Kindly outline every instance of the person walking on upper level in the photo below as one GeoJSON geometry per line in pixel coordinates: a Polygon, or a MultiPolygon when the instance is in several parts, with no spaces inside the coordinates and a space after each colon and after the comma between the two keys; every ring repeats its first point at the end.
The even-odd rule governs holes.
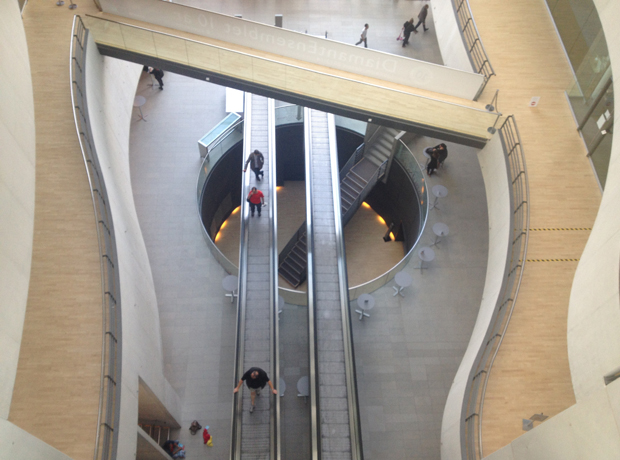
{"type": "Polygon", "coordinates": [[[264,196],[262,192],[255,187],[252,188],[248,195],[247,200],[250,206],[251,212],[251,217],[254,217],[255,210],[258,209],[258,216],[261,217],[261,209],[264,204],[264,196]]]}
{"type": "Polygon", "coordinates": [[[404,23],[403,30],[403,37],[404,35],[402,47],[404,47],[408,44],[410,36],[414,29],[413,23],[414,21],[412,17],[410,20],[404,23]]]}
{"type": "Polygon", "coordinates": [[[266,372],[260,368],[256,367],[253,367],[246,371],[232,392],[237,394],[244,380],[246,382],[246,386],[251,390],[251,402],[250,413],[254,412],[255,402],[255,396],[260,395],[260,391],[268,384],[273,394],[276,395],[277,391],[273,386],[266,372]]]}
{"type": "Polygon", "coordinates": [[[246,162],[245,161],[245,166],[243,171],[246,172],[247,170],[248,164],[250,164],[250,167],[255,174],[257,182],[261,180],[261,176],[264,176],[264,172],[262,170],[264,163],[264,157],[262,153],[257,150],[253,150],[255,151],[251,152],[246,162]]]}
{"type": "Polygon", "coordinates": [[[427,17],[428,13],[429,5],[427,4],[422,8],[418,15],[419,22],[414,26],[414,33],[417,33],[417,28],[418,28],[421,23],[423,26],[424,31],[427,31],[428,29],[425,24],[425,21],[427,17]]]}
{"type": "Polygon", "coordinates": [[[355,44],[356,46],[362,43],[363,42],[364,43],[364,47],[367,48],[367,33],[369,26],[370,25],[366,23],[364,26],[364,28],[361,33],[360,38],[360,40],[355,44]]]}

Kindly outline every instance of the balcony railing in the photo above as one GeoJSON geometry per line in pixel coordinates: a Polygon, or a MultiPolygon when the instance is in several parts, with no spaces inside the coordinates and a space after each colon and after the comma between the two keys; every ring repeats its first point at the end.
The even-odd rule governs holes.
{"type": "Polygon", "coordinates": [[[471,12],[468,0],[453,0],[453,4],[455,9],[458,22],[460,27],[460,31],[467,48],[469,57],[475,72],[484,76],[484,81],[473,100],[477,100],[482,93],[491,76],[495,75],[494,71],[481,39],[471,12]]]}
{"type": "Polygon", "coordinates": [[[103,317],[102,364],[100,394],[97,430],[95,441],[94,460],[116,459],[120,405],[121,351],[121,306],[119,270],[113,221],[107,192],[91,131],[86,96],[85,73],[85,60],[88,32],[79,16],[75,16],[72,27],[70,62],[71,94],[75,124],[90,186],[95,215],[100,255],[103,317]]]}

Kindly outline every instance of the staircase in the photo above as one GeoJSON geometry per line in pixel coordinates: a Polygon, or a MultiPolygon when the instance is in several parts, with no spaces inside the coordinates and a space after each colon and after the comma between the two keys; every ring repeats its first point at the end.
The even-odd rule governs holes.
{"type": "MultiPolygon", "coordinates": [[[[349,168],[345,175],[341,177],[340,187],[342,226],[346,225],[360,205],[363,198],[370,192],[370,188],[376,183],[376,176],[386,178],[391,159],[395,137],[400,131],[395,129],[380,127],[370,140],[370,144],[366,147],[360,160],[351,167],[349,163],[343,168],[343,172],[349,168]],[[375,180],[369,188],[369,181],[375,180]]],[[[305,221],[281,253],[279,257],[279,275],[295,288],[302,284],[306,280],[307,264],[306,223],[305,221]]],[[[355,160],[352,155],[351,160],[355,160]]]]}
{"type": "Polygon", "coordinates": [[[287,248],[284,248],[280,256],[280,262],[278,270],[280,276],[286,280],[290,284],[294,287],[298,287],[305,280],[307,268],[307,247],[306,222],[304,222],[297,233],[299,237],[294,243],[287,253],[287,248]],[[283,253],[287,256],[282,257],[283,253]]]}
{"type": "Polygon", "coordinates": [[[395,137],[400,131],[395,129],[382,127],[379,130],[368,147],[364,152],[364,158],[368,160],[378,167],[382,165],[386,161],[390,161],[391,159],[393,146],[395,137]]]}

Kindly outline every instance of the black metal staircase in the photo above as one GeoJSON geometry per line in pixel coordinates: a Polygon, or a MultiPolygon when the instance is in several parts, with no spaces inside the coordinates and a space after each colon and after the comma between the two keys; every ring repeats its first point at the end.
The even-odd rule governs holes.
{"type": "MultiPolygon", "coordinates": [[[[351,157],[340,173],[341,214],[343,226],[347,224],[378,180],[385,176],[392,156],[395,137],[400,131],[394,129],[379,127],[371,139],[368,146],[362,144],[351,157]]],[[[306,280],[307,266],[306,222],[304,222],[279,255],[279,275],[295,288],[302,284],[306,280]]]]}

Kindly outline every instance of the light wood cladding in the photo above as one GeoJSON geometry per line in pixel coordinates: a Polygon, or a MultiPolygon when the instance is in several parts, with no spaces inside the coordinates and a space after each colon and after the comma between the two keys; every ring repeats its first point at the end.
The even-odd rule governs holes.
{"type": "MultiPolygon", "coordinates": [[[[591,228],[600,203],[601,195],[564,93],[572,81],[571,71],[543,0],[526,0],[519,2],[500,2],[492,0],[470,0],[471,9],[483,42],[497,76],[492,77],[480,101],[490,101],[496,89],[500,89],[498,106],[501,113],[515,115],[522,140],[527,164],[530,192],[530,228],[591,228]],[[542,97],[537,108],[529,108],[531,96],[542,97]]],[[[524,433],[521,428],[521,420],[539,412],[552,417],[575,403],[568,363],[566,326],[570,291],[577,262],[532,262],[525,264],[523,281],[511,322],[489,377],[482,421],[483,455],[489,455],[524,433]]],[[[590,231],[575,231],[531,232],[528,259],[579,258],[590,231]]]]}
{"type": "MultiPolygon", "coordinates": [[[[74,124],[70,96],[69,63],[71,28],[74,13],[66,7],[57,7],[54,2],[28,2],[23,15],[33,80],[36,128],[36,191],[33,254],[29,294],[15,386],[9,417],[10,421],[74,459],[92,459],[96,432],[101,369],[102,299],[99,253],[92,200],[74,124]]],[[[94,4],[80,3],[80,12],[95,12],[94,4]]]]}

